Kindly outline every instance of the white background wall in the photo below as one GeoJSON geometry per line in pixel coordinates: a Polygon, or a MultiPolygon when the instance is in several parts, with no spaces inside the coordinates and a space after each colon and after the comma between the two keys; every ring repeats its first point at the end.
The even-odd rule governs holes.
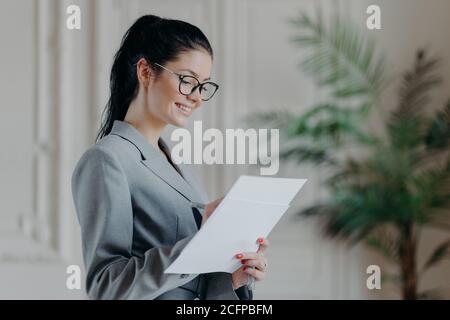
{"type": "MultiPolygon", "coordinates": [[[[345,12],[364,32],[376,38],[380,50],[386,52],[393,72],[397,74],[411,66],[416,48],[426,45],[445,60],[440,70],[446,78],[442,89],[434,96],[437,103],[443,103],[450,94],[450,44],[448,40],[450,0],[376,0],[321,1],[303,0],[163,0],[60,0],[3,0],[0,5],[0,34],[2,41],[0,56],[0,90],[2,98],[0,124],[0,167],[2,172],[0,186],[0,298],[56,298],[71,299],[85,297],[82,291],[70,291],[65,288],[65,268],[71,264],[82,265],[79,232],[70,191],[70,176],[78,158],[93,142],[99,123],[100,113],[107,101],[109,72],[113,56],[127,27],[142,14],[150,13],[189,21],[199,26],[209,36],[215,51],[213,78],[221,85],[220,93],[193,117],[203,120],[203,128],[236,128],[242,126],[242,117],[250,111],[288,108],[301,111],[322,98],[312,79],[299,72],[297,65],[301,58],[301,51],[289,43],[288,38],[294,33],[285,21],[301,10],[312,11],[319,2],[328,14],[338,11],[345,12]],[[383,30],[369,31],[365,29],[366,7],[373,3],[381,5],[383,30]],[[70,31],[65,28],[65,10],[70,3],[80,5],[82,12],[82,30],[70,31]]],[[[305,177],[310,180],[270,236],[272,246],[267,254],[270,260],[270,272],[267,280],[256,285],[255,299],[313,299],[398,298],[390,286],[378,292],[371,292],[365,288],[366,268],[369,264],[381,264],[379,258],[358,247],[350,249],[339,243],[322,239],[315,221],[299,219],[294,212],[325,195],[320,183],[320,173],[310,167],[282,164],[279,176],[305,177]]],[[[198,170],[212,199],[222,195],[241,173],[259,174],[256,168],[233,165],[199,166],[198,170]]],[[[435,269],[425,280],[424,287],[450,285],[448,264],[435,269]]],[[[423,253],[445,235],[436,233],[426,233],[422,249],[423,253]]],[[[395,90],[394,84],[386,99],[387,104],[394,104],[395,90]]]]}

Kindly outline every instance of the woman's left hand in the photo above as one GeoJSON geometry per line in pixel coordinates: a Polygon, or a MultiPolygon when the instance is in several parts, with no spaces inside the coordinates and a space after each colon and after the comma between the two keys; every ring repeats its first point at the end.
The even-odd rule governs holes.
{"type": "Polygon", "coordinates": [[[212,202],[207,204],[205,207],[204,212],[202,216],[202,220],[201,225],[202,226],[213,213],[214,211],[221,202],[222,201],[224,197],[222,197],[212,202]]]}
{"type": "Polygon", "coordinates": [[[264,238],[260,238],[256,241],[260,244],[258,251],[256,252],[239,253],[235,257],[241,261],[242,267],[235,271],[232,275],[232,281],[233,289],[235,290],[242,286],[247,284],[250,276],[254,277],[256,281],[260,281],[264,279],[266,275],[267,261],[266,257],[263,255],[269,244],[268,240],[264,238]]]}

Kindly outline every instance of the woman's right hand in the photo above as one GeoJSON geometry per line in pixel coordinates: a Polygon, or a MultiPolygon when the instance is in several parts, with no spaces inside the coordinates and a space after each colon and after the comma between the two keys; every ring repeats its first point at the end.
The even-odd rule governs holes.
{"type": "Polygon", "coordinates": [[[205,205],[204,214],[203,212],[202,218],[201,227],[211,215],[223,199],[225,197],[222,197],[218,199],[205,205]]]}

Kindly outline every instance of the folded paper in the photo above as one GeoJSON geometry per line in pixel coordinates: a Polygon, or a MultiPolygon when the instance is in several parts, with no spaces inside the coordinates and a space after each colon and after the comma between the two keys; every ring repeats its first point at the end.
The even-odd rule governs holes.
{"type": "Polygon", "coordinates": [[[239,252],[256,252],[259,246],[256,241],[258,237],[266,237],[289,207],[289,204],[305,183],[307,179],[278,178],[254,176],[240,176],[222,201],[205,223],[170,266],[164,272],[171,273],[190,274],[216,272],[227,272],[231,273],[241,267],[241,263],[234,257],[239,252]]]}

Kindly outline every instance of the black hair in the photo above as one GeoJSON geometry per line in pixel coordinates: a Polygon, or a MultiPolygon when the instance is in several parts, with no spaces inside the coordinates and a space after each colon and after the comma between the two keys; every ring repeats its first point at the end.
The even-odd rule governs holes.
{"type": "MultiPolygon", "coordinates": [[[[167,62],[176,60],[179,54],[186,51],[194,49],[203,49],[213,58],[213,50],[205,34],[197,27],[189,23],[183,21],[163,18],[153,15],[146,15],[139,18],[126,32],[122,39],[120,47],[114,57],[110,78],[110,96],[106,106],[102,114],[102,123],[96,139],[97,141],[110,133],[115,120],[123,120],[128,110],[130,103],[137,93],[138,86],[138,82],[136,70],[136,63],[142,58],[144,58],[152,63],[157,63],[163,65],[167,62]]],[[[154,69],[156,76],[162,71],[158,69],[154,69]]]]}

